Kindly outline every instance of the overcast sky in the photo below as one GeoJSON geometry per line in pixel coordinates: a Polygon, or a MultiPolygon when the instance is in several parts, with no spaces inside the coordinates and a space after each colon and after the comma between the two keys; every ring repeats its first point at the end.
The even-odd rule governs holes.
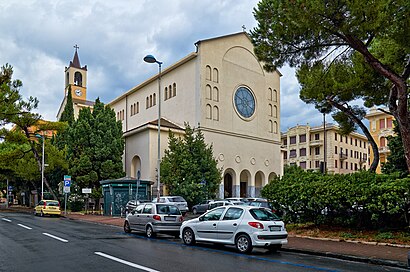
{"type": "MultiPolygon", "coordinates": [[[[194,43],[200,40],[221,36],[241,31],[244,24],[247,32],[257,26],[253,14],[253,9],[259,1],[253,0],[107,0],[102,1],[70,0],[0,0],[0,65],[8,63],[14,67],[14,78],[22,80],[23,84],[21,92],[24,97],[35,96],[40,101],[38,111],[45,119],[54,121],[60,104],[64,95],[64,70],[74,55],[74,45],[78,43],[81,66],[88,65],[87,88],[87,99],[93,101],[98,97],[106,103],[157,73],[157,67],[143,62],[143,57],[147,54],[153,54],[164,63],[164,68],[190,53],[195,51],[194,43]]],[[[299,87],[293,70],[286,66],[279,69],[283,75],[281,79],[281,131],[298,124],[321,125],[323,116],[313,108],[303,103],[299,98],[299,87]]]]}

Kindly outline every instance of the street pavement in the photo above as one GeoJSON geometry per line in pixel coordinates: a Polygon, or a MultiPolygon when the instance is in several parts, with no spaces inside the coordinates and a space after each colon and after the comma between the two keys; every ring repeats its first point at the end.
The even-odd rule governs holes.
{"type": "MultiPolygon", "coordinates": [[[[368,243],[356,241],[347,241],[341,240],[300,236],[294,236],[290,235],[288,238],[288,244],[283,247],[282,251],[294,252],[314,255],[331,257],[348,260],[395,267],[408,268],[408,255],[410,252],[410,245],[396,245],[380,243],[368,243]]],[[[117,226],[122,227],[124,222],[124,218],[90,214],[72,213],[68,213],[65,217],[70,220],[79,220],[102,224],[117,226]]],[[[20,207],[10,207],[10,211],[20,211],[31,212],[32,209],[28,210],[20,207]]],[[[7,210],[0,208],[2,212],[7,210]]],[[[188,214],[187,219],[192,215],[188,214]]]]}

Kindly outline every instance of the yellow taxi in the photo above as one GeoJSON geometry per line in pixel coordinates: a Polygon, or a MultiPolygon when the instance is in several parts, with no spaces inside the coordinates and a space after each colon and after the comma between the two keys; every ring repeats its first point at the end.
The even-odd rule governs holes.
{"type": "Polygon", "coordinates": [[[54,200],[41,200],[38,204],[34,209],[34,215],[38,215],[42,216],[47,215],[54,215],[59,216],[61,215],[60,204],[58,201],[54,200]]]}

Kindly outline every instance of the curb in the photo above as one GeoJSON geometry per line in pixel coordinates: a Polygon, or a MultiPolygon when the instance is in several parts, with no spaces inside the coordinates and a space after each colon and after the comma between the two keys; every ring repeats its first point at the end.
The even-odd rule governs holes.
{"type": "Polygon", "coordinates": [[[285,248],[283,247],[282,246],[281,251],[288,252],[301,253],[311,255],[319,256],[328,257],[345,260],[359,262],[386,266],[402,268],[408,269],[409,267],[406,263],[397,261],[381,259],[377,259],[366,257],[362,257],[350,255],[341,254],[330,252],[323,252],[311,250],[305,250],[289,247],[285,248]]]}

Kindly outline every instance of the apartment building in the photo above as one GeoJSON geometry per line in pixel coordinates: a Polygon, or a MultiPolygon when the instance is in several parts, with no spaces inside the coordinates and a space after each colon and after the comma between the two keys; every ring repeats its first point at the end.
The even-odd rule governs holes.
{"type": "Polygon", "coordinates": [[[308,125],[298,125],[289,129],[281,135],[282,145],[282,152],[284,161],[284,165],[297,165],[304,169],[311,169],[320,171],[326,164],[326,173],[333,173],[344,174],[368,169],[368,142],[366,137],[359,133],[354,132],[346,136],[340,135],[337,125],[327,123],[325,126],[320,126],[312,127],[308,125]]]}
{"type": "MultiPolygon", "coordinates": [[[[366,117],[369,121],[370,125],[370,133],[372,136],[378,147],[379,155],[379,163],[376,170],[376,173],[381,173],[382,164],[386,162],[387,158],[390,153],[390,149],[388,147],[388,143],[387,136],[394,136],[394,126],[393,122],[394,118],[393,116],[386,113],[375,108],[371,108],[369,114],[366,115],[366,117]]],[[[372,151],[371,147],[369,151],[370,162],[372,162],[374,157],[373,149],[372,151]]]]}

